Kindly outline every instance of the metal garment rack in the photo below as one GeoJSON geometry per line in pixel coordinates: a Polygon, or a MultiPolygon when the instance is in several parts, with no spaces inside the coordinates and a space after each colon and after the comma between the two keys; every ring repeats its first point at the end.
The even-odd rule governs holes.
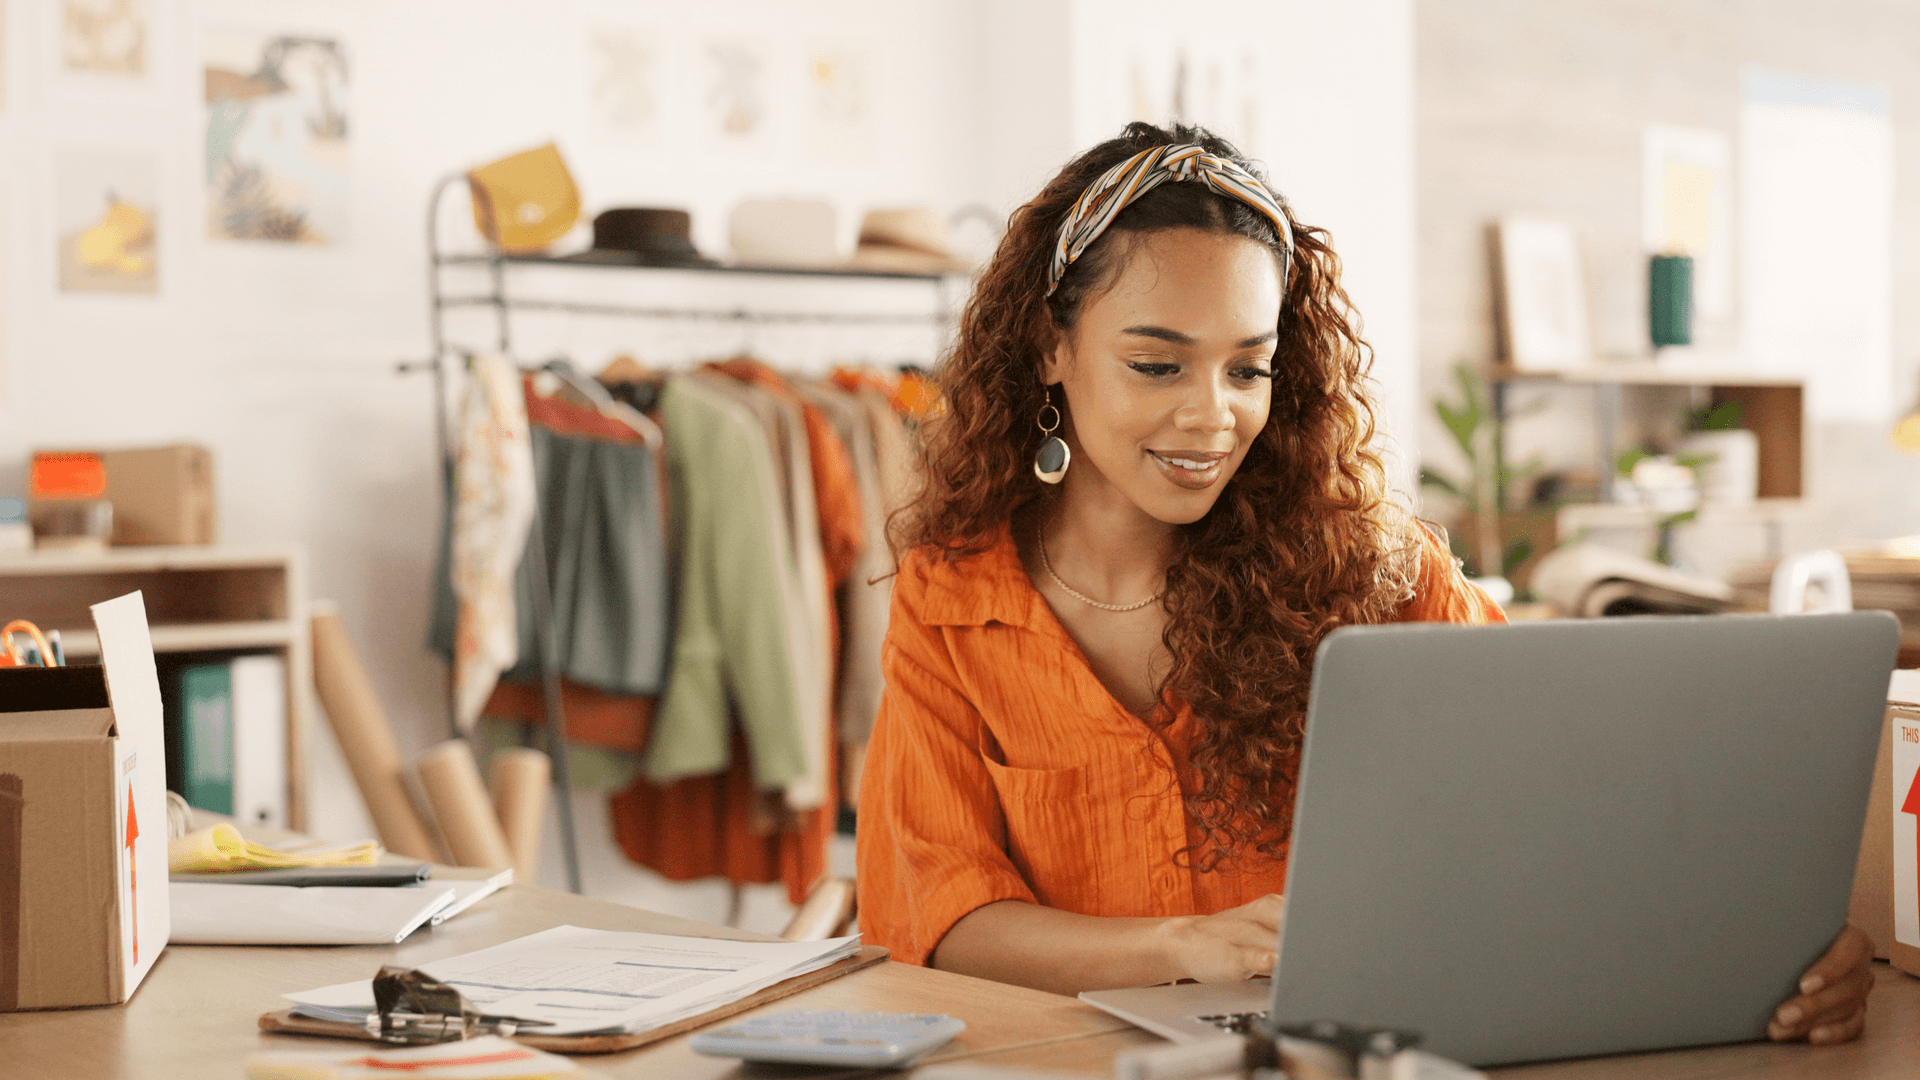
{"type": "MultiPolygon", "coordinates": [[[[503,355],[513,355],[512,314],[517,311],[553,312],[598,317],[739,323],[878,325],[930,325],[950,330],[955,317],[949,282],[964,275],[829,268],[797,268],[698,263],[662,265],[598,258],[505,253],[495,249],[482,253],[450,254],[442,249],[439,225],[447,192],[468,182],[464,174],[451,174],[437,183],[428,199],[426,227],[431,358],[397,364],[400,373],[430,372],[433,379],[436,440],[444,500],[450,501],[453,457],[447,401],[451,367],[459,371],[477,350],[450,344],[446,324],[448,312],[463,308],[489,308],[495,312],[495,339],[490,346],[503,355]],[[925,281],[934,291],[934,309],[929,313],[770,311],[744,307],[686,308],[561,301],[511,295],[507,271],[510,266],[568,267],[587,273],[685,273],[863,280],[925,281]],[[484,291],[448,295],[442,273],[449,267],[484,268],[488,285],[484,291]]],[[[545,717],[544,743],[552,764],[556,810],[569,890],[583,892],[565,738],[564,707],[550,597],[550,579],[537,500],[528,551],[537,583],[534,606],[545,717]]],[[[454,737],[460,737],[456,712],[449,712],[454,737]]]]}

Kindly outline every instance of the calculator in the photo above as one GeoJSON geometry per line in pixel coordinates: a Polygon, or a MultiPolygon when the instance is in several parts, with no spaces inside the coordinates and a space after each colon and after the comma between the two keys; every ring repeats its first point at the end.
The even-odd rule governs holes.
{"type": "Polygon", "coordinates": [[[701,1054],[752,1061],[854,1067],[885,1067],[903,1065],[949,1041],[966,1028],[964,1021],[944,1015],[893,1013],[859,1013],[796,1010],[758,1017],[695,1034],[690,1045],[701,1054]]]}

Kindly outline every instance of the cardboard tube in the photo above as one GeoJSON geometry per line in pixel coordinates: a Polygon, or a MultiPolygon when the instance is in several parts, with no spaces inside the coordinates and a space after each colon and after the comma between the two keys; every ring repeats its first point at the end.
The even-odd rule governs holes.
{"type": "Polygon", "coordinates": [[[388,850],[407,857],[429,860],[438,859],[434,844],[404,783],[405,767],[390,725],[333,605],[316,602],[311,631],[315,686],[329,721],[358,786],[381,841],[388,850]]]}
{"type": "Polygon", "coordinates": [[[529,748],[517,748],[497,752],[491,761],[490,784],[494,809],[512,855],[516,881],[532,884],[536,881],[540,862],[540,848],[545,807],[550,788],[551,762],[545,753],[529,748]]]}
{"type": "Polygon", "coordinates": [[[428,749],[418,765],[418,774],[455,866],[505,868],[516,865],[483,784],[472,751],[464,739],[452,739],[428,749]]]}

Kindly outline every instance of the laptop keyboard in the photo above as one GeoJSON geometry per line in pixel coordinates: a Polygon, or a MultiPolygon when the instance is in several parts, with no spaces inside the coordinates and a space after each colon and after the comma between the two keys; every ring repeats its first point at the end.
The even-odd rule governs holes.
{"type": "Polygon", "coordinates": [[[1240,1012],[1201,1016],[1196,1018],[1203,1022],[1209,1023],[1224,1031],[1244,1035],[1253,1033],[1256,1025],[1264,1023],[1268,1016],[1268,1012],[1263,1010],[1255,1012],[1240,1012]]]}

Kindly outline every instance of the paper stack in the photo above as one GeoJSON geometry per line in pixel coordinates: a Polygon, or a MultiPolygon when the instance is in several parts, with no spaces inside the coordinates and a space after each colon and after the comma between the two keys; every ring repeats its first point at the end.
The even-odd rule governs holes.
{"type": "MultiPolygon", "coordinates": [[[[530,1034],[637,1033],[668,1025],[738,1000],[781,981],[824,967],[858,951],[858,936],[811,942],[751,942],[596,930],[562,926],[479,951],[426,964],[420,970],[451,985],[485,1014],[517,1018],[530,1034]]],[[[297,1014],[360,1025],[375,1008],[370,979],[286,995],[297,1014]]]]}
{"type": "Polygon", "coordinates": [[[292,887],[174,880],[168,887],[174,911],[172,942],[191,944],[279,945],[396,944],[460,898],[460,891],[449,885],[374,888],[347,886],[292,887]]]}

